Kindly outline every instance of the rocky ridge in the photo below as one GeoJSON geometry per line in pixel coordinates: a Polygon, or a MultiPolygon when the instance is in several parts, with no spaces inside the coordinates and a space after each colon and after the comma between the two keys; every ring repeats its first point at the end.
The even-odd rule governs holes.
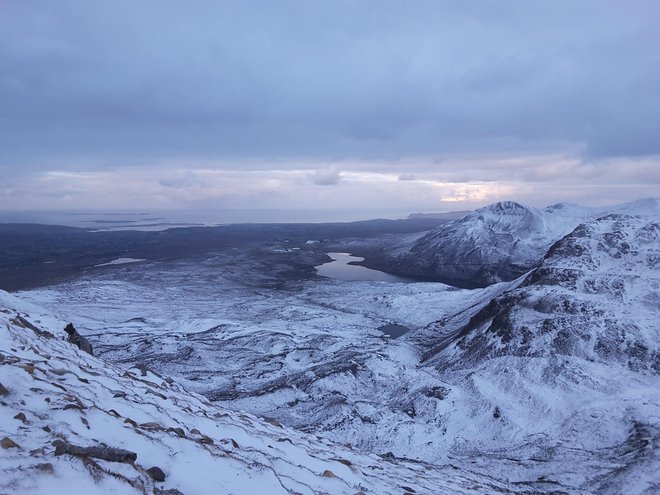
{"type": "Polygon", "coordinates": [[[537,438],[540,455],[547,466],[560,456],[575,456],[577,444],[583,449],[581,455],[591,452],[591,460],[583,459],[583,474],[594,461],[611,468],[592,474],[586,485],[598,493],[655,493],[660,487],[656,474],[660,459],[660,309],[658,267],[660,263],[660,224],[655,217],[610,214],[579,226],[551,247],[537,268],[511,284],[511,288],[473,311],[469,319],[439,321],[425,331],[425,335],[440,334],[442,338],[426,340],[422,361],[436,369],[444,380],[491,403],[492,413],[502,424],[497,434],[510,438],[517,431],[525,431],[528,439],[537,438]]]}

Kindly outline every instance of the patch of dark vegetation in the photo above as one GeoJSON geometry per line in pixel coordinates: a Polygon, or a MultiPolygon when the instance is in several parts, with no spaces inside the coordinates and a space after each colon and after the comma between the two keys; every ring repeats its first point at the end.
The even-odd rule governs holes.
{"type": "Polygon", "coordinates": [[[388,220],[380,219],[356,222],[307,224],[241,224],[213,227],[174,228],[161,231],[95,231],[80,228],[32,224],[0,224],[0,289],[10,291],[25,290],[73,279],[91,270],[131,269],[123,265],[100,267],[94,266],[119,258],[147,259],[152,262],[182,259],[203,259],[211,253],[241,249],[277,259],[281,269],[280,275],[293,280],[300,280],[314,276],[314,265],[327,261],[324,253],[328,244],[342,239],[376,237],[391,234],[407,234],[429,230],[444,222],[441,218],[413,218],[400,220],[388,220]],[[271,252],[274,247],[287,247],[287,255],[283,256],[271,252]],[[307,245],[309,240],[318,242],[307,245]]]}

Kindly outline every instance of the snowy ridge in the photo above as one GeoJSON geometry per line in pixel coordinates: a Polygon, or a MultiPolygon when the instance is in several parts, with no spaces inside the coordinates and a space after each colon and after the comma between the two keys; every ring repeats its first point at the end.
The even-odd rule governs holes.
{"type": "Polygon", "coordinates": [[[0,491],[15,493],[57,493],[57,486],[66,486],[67,493],[152,493],[157,494],[254,493],[375,493],[382,494],[511,492],[506,485],[454,467],[434,468],[429,465],[363,454],[311,435],[304,435],[273,422],[269,424],[248,414],[233,412],[209,403],[205,398],[188,393],[173,381],[145,370],[119,368],[82,352],[63,339],[62,322],[4,292],[0,292],[0,384],[2,455],[0,462],[0,491]],[[56,445],[63,443],[84,447],[108,446],[137,454],[136,462],[113,462],[91,456],[55,455],[56,445]],[[163,482],[147,471],[155,465],[166,476],[163,482]]]}
{"type": "Polygon", "coordinates": [[[444,379],[464,390],[472,390],[475,399],[490,402],[502,426],[497,433],[505,438],[517,430],[524,430],[529,439],[535,438],[549,465],[571,445],[580,445],[584,456],[590,451],[594,457],[584,463],[584,473],[597,457],[602,467],[610,465],[612,470],[592,473],[590,483],[600,493],[656,493],[660,486],[657,476],[660,447],[660,278],[660,223],[648,218],[611,214],[582,225],[553,245],[538,268],[518,280],[512,289],[495,298],[473,314],[467,323],[453,326],[453,321],[439,323],[443,337],[427,350],[423,359],[438,369],[444,379]]]}
{"type": "Polygon", "coordinates": [[[460,286],[481,286],[514,279],[534,267],[552,244],[582,223],[610,213],[623,213],[645,216],[658,216],[660,201],[656,198],[648,198],[619,206],[604,208],[590,208],[564,203],[550,206],[542,210],[510,201],[498,202],[476,210],[459,219],[441,226],[408,244],[403,244],[389,251],[387,268],[395,272],[423,276],[433,275],[448,283],[460,286]]]}
{"type": "MultiPolygon", "coordinates": [[[[660,330],[657,325],[660,311],[658,266],[660,262],[660,223],[629,216],[612,214],[581,225],[551,247],[540,266],[515,284],[514,288],[495,298],[454,335],[455,344],[442,346],[441,366],[449,370],[465,359],[472,367],[478,360],[476,356],[495,356],[505,354],[535,356],[578,355],[585,359],[610,363],[614,359],[626,359],[620,362],[632,369],[660,373],[660,330]],[[608,336],[616,339],[611,342],[604,342],[608,336]],[[477,347],[471,348],[469,342],[474,342],[477,347]],[[453,348],[451,356],[445,351],[453,348]]],[[[427,354],[426,360],[437,353],[437,349],[427,354]]]]}

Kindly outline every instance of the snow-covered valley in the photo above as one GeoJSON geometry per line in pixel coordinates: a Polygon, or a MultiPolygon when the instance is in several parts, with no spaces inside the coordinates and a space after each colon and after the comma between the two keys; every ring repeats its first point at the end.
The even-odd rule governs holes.
{"type": "Polygon", "coordinates": [[[0,490],[4,493],[54,494],[67,493],[149,493],[167,495],[217,493],[254,494],[377,493],[381,494],[420,493],[512,493],[508,485],[454,466],[434,467],[427,464],[365,454],[314,435],[305,435],[273,421],[267,421],[211,403],[205,398],[188,392],[171,379],[145,370],[113,365],[88,354],[67,341],[59,319],[4,292],[0,292],[0,334],[3,344],[0,360],[0,410],[1,427],[0,490]]]}
{"type": "MultiPolygon", "coordinates": [[[[205,396],[197,410],[220,410],[234,421],[240,414],[227,411],[247,411],[256,436],[270,436],[272,423],[297,429],[286,436],[322,450],[349,449],[358,464],[392,462],[391,479],[377,481],[353,481],[340,488],[334,485],[281,485],[291,493],[402,493],[401,484],[414,489],[409,493],[652,493],[659,489],[660,409],[660,276],[660,232],[656,204],[645,214],[636,211],[589,219],[566,236],[542,237],[547,247],[529,271],[516,279],[469,291],[434,282],[404,283],[334,280],[321,277],[275,280],[262,275],[248,253],[220,251],[201,260],[175,260],[111,266],[58,285],[2,296],[7,330],[2,345],[24,346],[20,359],[37,361],[29,347],[51,346],[81,369],[102,367],[109,376],[131,366],[170,377],[187,389],[205,396]],[[42,328],[56,334],[70,320],[93,345],[96,355],[113,365],[81,362],[90,359],[56,341],[21,334],[11,320],[18,313],[28,315],[42,328]],[[378,328],[391,323],[412,329],[397,339],[388,338],[378,328]],[[421,475],[418,485],[409,480],[421,475]]],[[[2,434],[29,445],[34,440],[18,423],[2,434]]],[[[18,383],[18,374],[0,365],[0,383],[18,383]]],[[[175,478],[171,486],[185,493],[199,493],[175,478]]],[[[89,431],[79,428],[66,434],[90,439],[89,431]]],[[[258,493],[238,486],[224,489],[231,493],[258,493]]],[[[158,459],[174,471],[176,461],[158,459]]],[[[237,472],[246,477],[250,469],[239,467],[237,472]]],[[[300,481],[300,472],[289,477],[300,481]]]]}

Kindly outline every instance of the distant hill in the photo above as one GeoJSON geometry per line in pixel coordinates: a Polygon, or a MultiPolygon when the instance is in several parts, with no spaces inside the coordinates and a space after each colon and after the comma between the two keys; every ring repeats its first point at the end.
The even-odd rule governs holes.
{"type": "Polygon", "coordinates": [[[444,220],[448,221],[457,219],[461,218],[469,213],[469,211],[456,211],[437,213],[413,213],[408,216],[409,219],[424,219],[428,218],[444,220]]]}
{"type": "Polygon", "coordinates": [[[613,207],[601,208],[590,208],[567,204],[556,204],[541,210],[510,201],[505,201],[492,204],[469,213],[460,218],[441,225],[420,237],[401,238],[401,242],[392,242],[384,248],[379,259],[371,260],[370,266],[394,273],[429,278],[464,287],[482,287],[496,282],[512,280],[535,267],[549,247],[580,224],[610,213],[622,213],[647,216],[658,216],[660,200],[649,198],[613,207]]]}

